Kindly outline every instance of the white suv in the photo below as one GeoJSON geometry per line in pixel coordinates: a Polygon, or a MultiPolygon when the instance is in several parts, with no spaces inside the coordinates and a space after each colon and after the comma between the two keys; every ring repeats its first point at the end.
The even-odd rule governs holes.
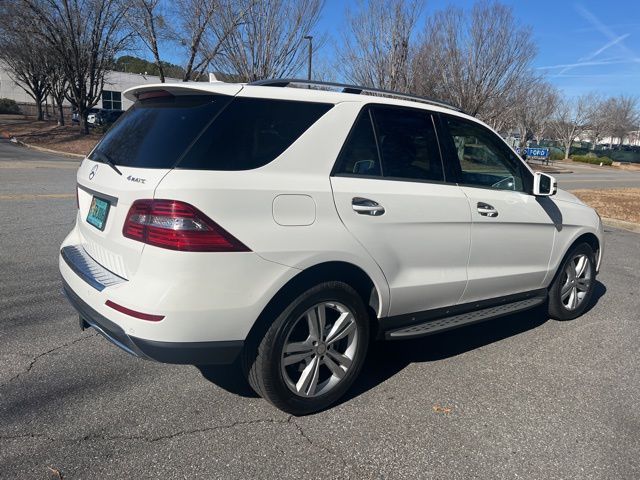
{"type": "Polygon", "coordinates": [[[300,81],[282,80],[249,84],[195,83],[140,86],[124,93],[135,102],[82,163],[77,174],[78,213],[75,226],[62,245],[59,263],[67,296],[79,313],[82,328],[92,327],[130,354],[171,363],[206,364],[241,362],[252,388],[277,407],[298,415],[324,409],[343,395],[358,375],[371,340],[414,338],[546,304],[550,316],[559,319],[577,318],[589,305],[603,248],[603,228],[597,213],[569,193],[557,191],[553,177],[533,172],[495,132],[477,120],[443,104],[411,96],[347,86],[341,91],[311,88],[286,88],[300,81]]]}

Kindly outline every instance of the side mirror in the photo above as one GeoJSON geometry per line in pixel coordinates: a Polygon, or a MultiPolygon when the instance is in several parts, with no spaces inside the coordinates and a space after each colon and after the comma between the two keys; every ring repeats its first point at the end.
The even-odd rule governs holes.
{"type": "Polygon", "coordinates": [[[533,191],[534,196],[550,196],[554,195],[557,191],[557,180],[553,176],[540,172],[535,172],[534,176],[533,191]]]}

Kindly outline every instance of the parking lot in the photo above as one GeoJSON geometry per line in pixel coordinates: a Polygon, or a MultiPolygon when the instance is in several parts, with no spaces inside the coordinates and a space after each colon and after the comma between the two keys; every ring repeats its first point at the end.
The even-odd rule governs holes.
{"type": "MultiPolygon", "coordinates": [[[[306,417],[288,417],[251,393],[236,368],[202,368],[156,364],[128,356],[91,331],[79,331],[77,316],[62,295],[57,263],[58,247],[75,220],[75,171],[79,162],[36,152],[0,140],[0,429],[0,478],[48,478],[53,468],[65,478],[518,478],[640,479],[640,235],[607,228],[604,267],[598,279],[594,305],[583,317],[571,322],[553,322],[536,310],[418,340],[374,345],[360,379],[345,400],[330,410],[306,417]]],[[[558,176],[561,188],[581,179],[598,185],[596,169],[558,176]]]]}

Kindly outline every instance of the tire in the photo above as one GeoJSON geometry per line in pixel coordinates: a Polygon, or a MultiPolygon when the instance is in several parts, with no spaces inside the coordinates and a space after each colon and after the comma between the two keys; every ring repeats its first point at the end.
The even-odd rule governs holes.
{"type": "Polygon", "coordinates": [[[331,281],[316,285],[300,295],[282,310],[260,339],[249,340],[242,357],[242,364],[249,383],[258,394],[281,410],[296,415],[304,415],[322,410],[330,406],[346,393],[360,372],[365,358],[369,342],[369,317],[362,299],[353,288],[342,282],[331,281]],[[324,316],[324,328],[321,327],[324,316]]]}
{"type": "Polygon", "coordinates": [[[548,313],[550,317],[559,320],[570,320],[582,315],[590,303],[595,284],[595,255],[591,246],[585,242],[571,249],[564,259],[549,289],[548,313]]]}

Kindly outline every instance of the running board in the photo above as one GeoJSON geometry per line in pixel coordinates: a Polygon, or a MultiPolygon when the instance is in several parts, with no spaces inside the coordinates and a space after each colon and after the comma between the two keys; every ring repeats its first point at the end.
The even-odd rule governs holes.
{"type": "Polygon", "coordinates": [[[397,339],[406,339],[424,336],[491,319],[530,309],[543,303],[546,299],[546,295],[535,297],[464,313],[442,318],[430,320],[422,323],[390,331],[386,333],[386,338],[390,340],[397,339]]]}

